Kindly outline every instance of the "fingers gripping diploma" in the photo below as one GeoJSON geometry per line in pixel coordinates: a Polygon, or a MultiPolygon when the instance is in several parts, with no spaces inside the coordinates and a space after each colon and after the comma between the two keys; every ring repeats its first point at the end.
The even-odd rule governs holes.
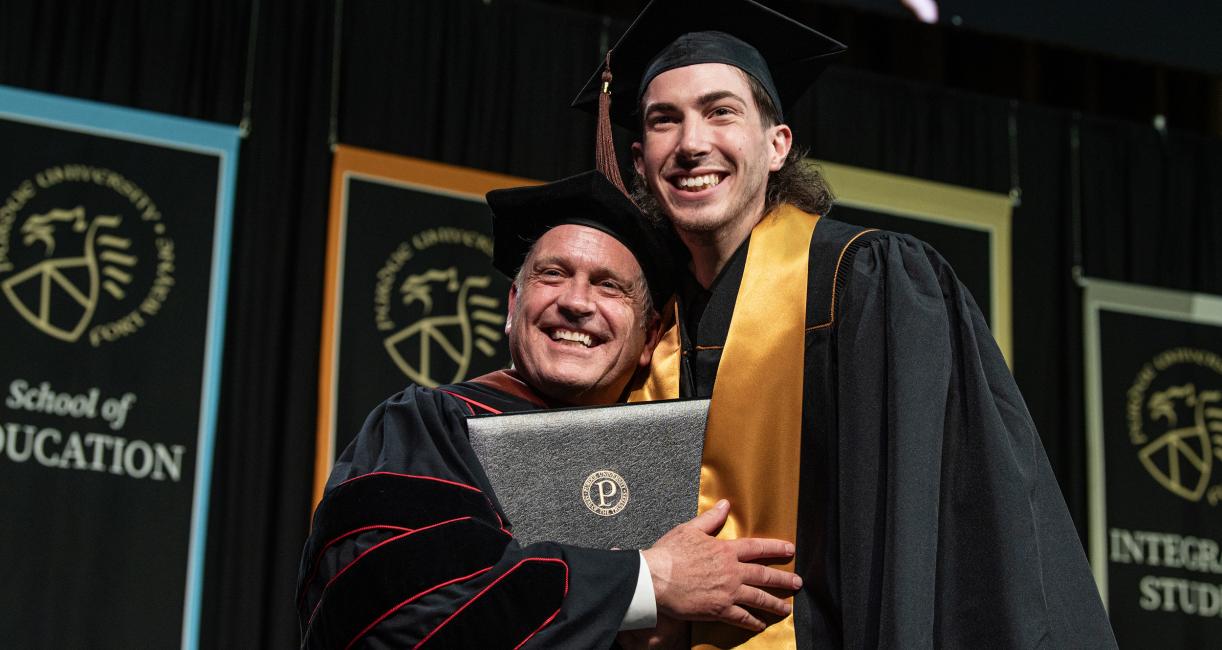
{"type": "Polygon", "coordinates": [[[746,608],[784,616],[790,613],[791,605],[764,589],[796,590],[801,587],[801,578],[796,574],[753,563],[762,559],[790,559],[794,553],[794,544],[781,540],[757,538],[719,540],[712,536],[725,524],[731,506],[723,499],[711,509],[669,531],[650,548],[643,552],[651,573],[659,613],[675,618],[692,621],[718,621],[753,631],[763,630],[766,625],[746,608]]]}

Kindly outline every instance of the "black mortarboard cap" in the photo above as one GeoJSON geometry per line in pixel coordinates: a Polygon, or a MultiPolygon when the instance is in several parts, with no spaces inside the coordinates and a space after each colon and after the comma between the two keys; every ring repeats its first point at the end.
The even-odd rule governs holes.
{"type": "MultiPolygon", "coordinates": [[[[611,121],[634,130],[639,128],[637,105],[650,80],[667,70],[700,63],[724,63],[736,66],[756,79],[770,95],[779,113],[796,101],[824,69],[830,57],[847,49],[843,44],[752,0],[652,0],[637,17],[609,52],[611,121]]],[[[593,108],[602,91],[608,62],[604,62],[573,101],[573,106],[593,108]]]]}
{"type": "Polygon", "coordinates": [[[489,191],[485,197],[493,212],[494,266],[508,277],[514,277],[533,244],[550,228],[565,224],[581,225],[597,229],[617,239],[634,254],[643,271],[655,306],[660,309],[674,292],[679,259],[685,252],[669,232],[651,224],[647,218],[628,197],[600,172],[592,170],[547,184],[489,191]]]}

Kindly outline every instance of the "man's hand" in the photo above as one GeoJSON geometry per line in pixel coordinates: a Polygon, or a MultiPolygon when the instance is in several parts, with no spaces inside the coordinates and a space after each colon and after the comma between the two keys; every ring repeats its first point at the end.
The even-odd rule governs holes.
{"type": "Polygon", "coordinates": [[[801,587],[801,578],[795,574],[752,563],[760,559],[787,559],[794,555],[794,544],[782,540],[753,538],[720,541],[712,536],[724,525],[729,512],[729,503],[723,499],[714,508],[669,531],[649,549],[643,551],[651,573],[659,614],[685,620],[722,622],[753,631],[762,631],[766,625],[743,607],[747,607],[784,616],[791,612],[790,604],[761,588],[795,590],[801,587]]]}

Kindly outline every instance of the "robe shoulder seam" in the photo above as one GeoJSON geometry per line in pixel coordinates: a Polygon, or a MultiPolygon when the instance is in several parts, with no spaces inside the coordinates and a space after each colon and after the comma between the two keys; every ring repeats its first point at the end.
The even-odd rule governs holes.
{"type": "Polygon", "coordinates": [[[876,229],[866,229],[856,234],[845,243],[839,254],[833,275],[831,297],[828,318],[826,322],[808,327],[804,331],[810,332],[829,327],[834,325],[837,295],[841,284],[840,274],[846,255],[851,249],[855,249],[855,245],[862,236],[871,233],[880,232],[876,229]]]}

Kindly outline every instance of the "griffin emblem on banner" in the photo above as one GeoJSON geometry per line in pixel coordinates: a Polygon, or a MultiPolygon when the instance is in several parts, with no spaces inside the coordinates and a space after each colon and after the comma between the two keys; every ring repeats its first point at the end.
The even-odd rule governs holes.
{"type": "Polygon", "coordinates": [[[393,249],[377,274],[373,294],[374,326],[391,361],[413,383],[429,387],[458,382],[500,367],[503,362],[505,313],[500,297],[507,291],[504,281],[490,273],[492,239],[487,233],[455,227],[436,227],[419,231],[393,249]]]}
{"type": "Polygon", "coordinates": [[[32,215],[22,226],[23,243],[28,246],[36,242],[45,245],[46,259],[6,279],[0,286],[11,304],[27,321],[46,334],[65,341],[75,342],[89,325],[97,307],[100,287],[117,300],[125,296],[124,287],[132,281],[131,269],[139,259],[124,252],[130,248],[131,240],[103,232],[118,227],[123,219],[117,215],[101,215],[87,219],[85,208],[78,206],[72,209],[53,209],[45,213],[32,215]],[[64,256],[63,246],[57,251],[57,226],[84,235],[82,249],[64,256]]]}
{"type": "Polygon", "coordinates": [[[1222,462],[1222,357],[1208,351],[1189,348],[1177,348],[1162,353],[1144,365],[1129,393],[1128,408],[1130,439],[1137,448],[1140,462],[1154,480],[1169,492],[1192,502],[1200,502],[1204,497],[1211,506],[1222,500],[1222,486],[1212,479],[1217,473],[1215,465],[1222,462]]]}
{"type": "Polygon", "coordinates": [[[470,276],[462,279],[456,266],[445,269],[430,269],[421,274],[409,275],[400,287],[403,305],[420,303],[424,316],[384,340],[384,346],[396,364],[414,383],[430,387],[460,381],[465,378],[475,349],[489,357],[495,354],[494,344],[504,336],[498,328],[504,325],[504,317],[495,311],[500,305],[499,300],[477,292],[491,286],[490,276],[470,276]],[[433,315],[436,299],[434,291],[447,293],[455,311],[433,315]],[[417,359],[415,365],[408,360],[409,354],[417,359]],[[435,360],[435,353],[440,353],[441,359],[435,360]]]}
{"type": "Polygon", "coordinates": [[[0,272],[13,271],[6,277],[0,277],[0,292],[20,317],[43,334],[70,344],[85,339],[94,347],[135,334],[160,312],[175,283],[175,249],[155,202],[134,183],[112,170],[84,165],[66,165],[47,168],[20,184],[7,198],[0,227],[0,272]]]}

